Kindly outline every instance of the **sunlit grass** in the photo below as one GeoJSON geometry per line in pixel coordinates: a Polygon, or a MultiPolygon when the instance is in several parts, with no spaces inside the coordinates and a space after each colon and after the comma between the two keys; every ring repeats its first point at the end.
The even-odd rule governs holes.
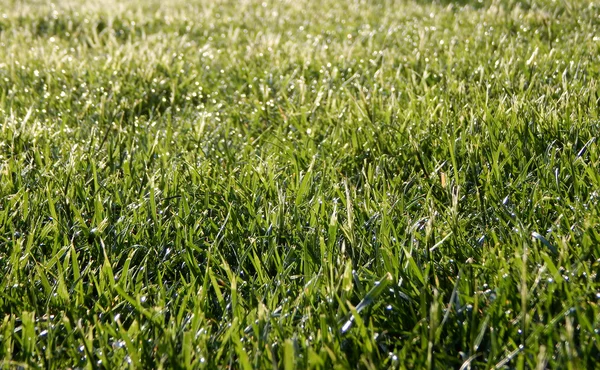
{"type": "Polygon", "coordinates": [[[67,368],[436,368],[593,368],[600,359],[600,149],[600,3],[584,1],[338,1],[67,1],[7,0],[0,9],[0,367],[67,368]]]}

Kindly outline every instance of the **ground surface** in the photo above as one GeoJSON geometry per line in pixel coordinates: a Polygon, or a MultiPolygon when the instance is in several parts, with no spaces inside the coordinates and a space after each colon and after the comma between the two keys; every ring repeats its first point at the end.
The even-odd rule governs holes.
{"type": "Polygon", "coordinates": [[[240,368],[378,368],[383,367],[436,368],[592,368],[600,359],[600,148],[600,4],[584,1],[505,0],[481,1],[164,1],[65,1],[3,0],[0,15],[0,366],[111,368],[233,367],[240,368]]]}

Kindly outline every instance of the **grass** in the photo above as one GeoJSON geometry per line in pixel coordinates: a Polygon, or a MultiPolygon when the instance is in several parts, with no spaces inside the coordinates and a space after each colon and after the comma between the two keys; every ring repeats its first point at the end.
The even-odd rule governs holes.
{"type": "Polygon", "coordinates": [[[6,0],[0,12],[0,368],[64,368],[479,368],[594,368],[600,360],[600,117],[600,4],[596,2],[551,0],[413,1],[270,0],[222,1],[76,1],[6,0]]]}

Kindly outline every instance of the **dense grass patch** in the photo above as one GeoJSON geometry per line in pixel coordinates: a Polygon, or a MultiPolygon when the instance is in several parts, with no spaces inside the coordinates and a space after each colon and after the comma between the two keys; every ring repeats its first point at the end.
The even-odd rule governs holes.
{"type": "Polygon", "coordinates": [[[600,359],[600,148],[600,4],[594,2],[537,0],[421,1],[182,1],[61,1],[7,0],[0,10],[0,367],[83,368],[333,368],[592,368],[600,359]]]}

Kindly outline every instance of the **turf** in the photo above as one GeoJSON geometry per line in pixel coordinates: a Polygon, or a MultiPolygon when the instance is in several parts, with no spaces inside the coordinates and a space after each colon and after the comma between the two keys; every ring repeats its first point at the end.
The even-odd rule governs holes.
{"type": "Polygon", "coordinates": [[[600,3],[587,1],[543,0],[418,1],[266,0],[225,1],[57,0],[3,0],[0,15],[0,368],[69,368],[479,368],[594,368],[600,360],[600,117],[600,3]]]}

